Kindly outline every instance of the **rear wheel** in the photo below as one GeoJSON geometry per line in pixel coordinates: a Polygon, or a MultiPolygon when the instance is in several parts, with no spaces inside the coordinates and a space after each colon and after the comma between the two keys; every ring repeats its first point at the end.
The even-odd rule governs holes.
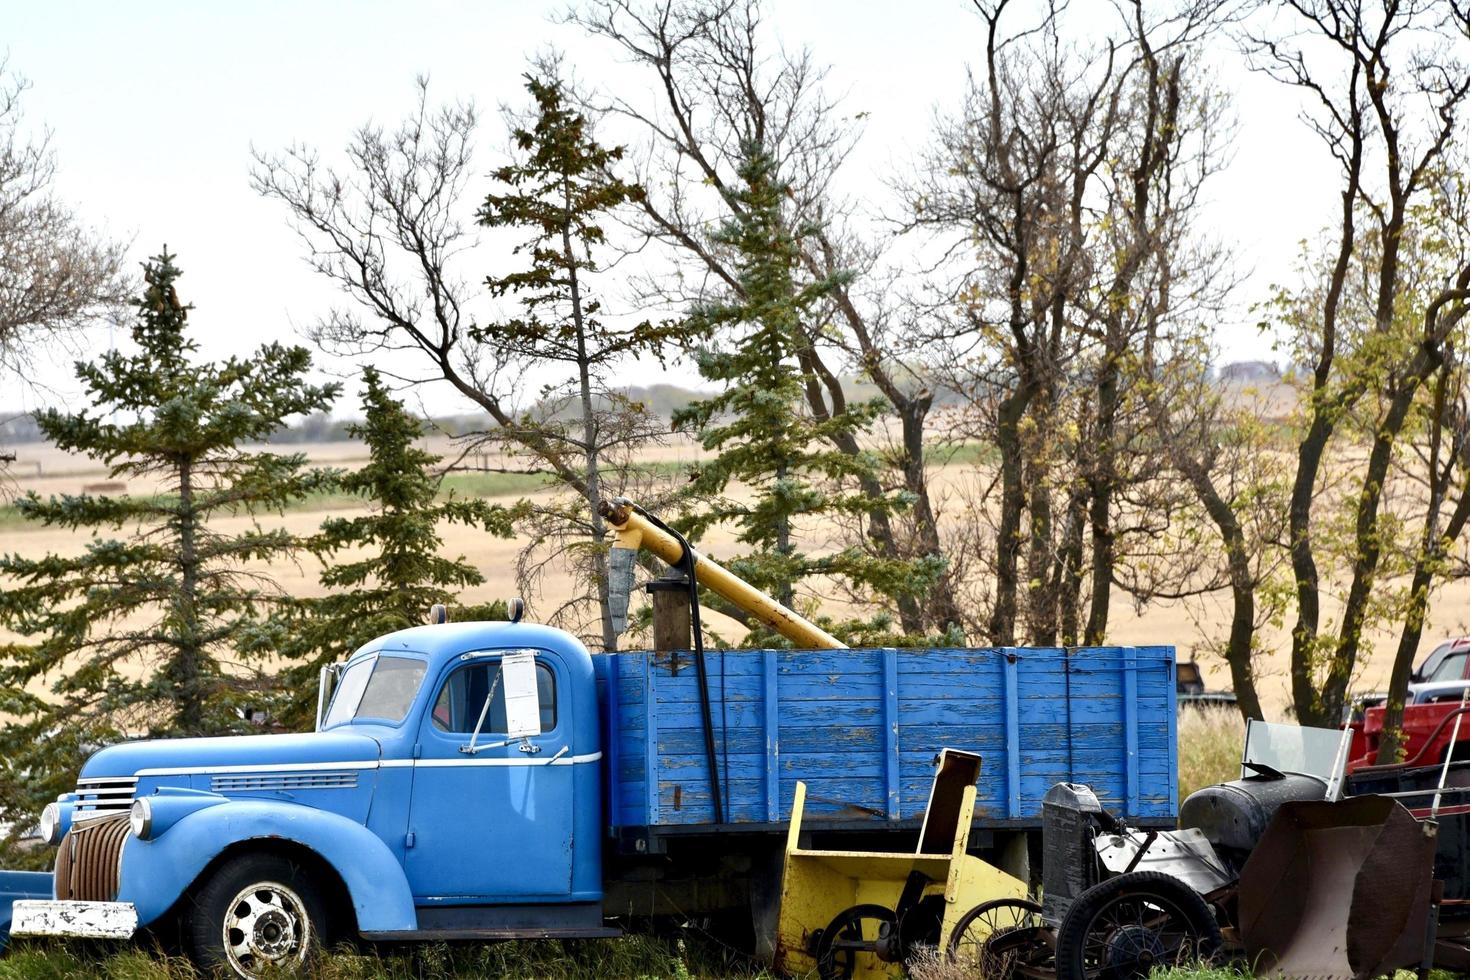
{"type": "Polygon", "coordinates": [[[957,922],[949,940],[949,957],[952,962],[987,980],[999,980],[1011,976],[1017,953],[1014,942],[1008,947],[991,939],[1016,936],[1023,930],[1039,931],[1042,925],[1040,905],[1029,900],[1008,898],[985,902],[971,909],[957,922]]]}
{"type": "Polygon", "coordinates": [[[183,937],[192,960],[204,970],[224,970],[243,978],[255,978],[272,971],[299,967],[322,944],[326,925],[326,909],[320,892],[299,864],[274,854],[246,854],[226,862],[194,893],[183,917],[183,937]]]}
{"type": "Polygon", "coordinates": [[[1056,974],[1059,980],[1140,980],[1156,969],[1210,960],[1222,946],[1221,932],[1210,908],[1200,895],[1179,879],[1159,872],[1136,872],[1109,879],[1081,894],[1068,910],[1058,930],[1056,945],[1056,974]]]}
{"type": "Polygon", "coordinates": [[[897,942],[895,913],[884,906],[865,904],[845,909],[820,933],[815,950],[818,976],[823,980],[848,980],[856,974],[860,966],[866,970],[894,960],[891,949],[897,942]]]}

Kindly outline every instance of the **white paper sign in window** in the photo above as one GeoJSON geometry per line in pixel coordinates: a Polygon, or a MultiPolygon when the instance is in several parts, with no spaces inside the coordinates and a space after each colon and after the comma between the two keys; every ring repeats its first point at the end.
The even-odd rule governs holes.
{"type": "Polygon", "coordinates": [[[528,650],[511,652],[504,655],[501,667],[501,675],[505,696],[507,735],[510,739],[539,735],[541,730],[537,677],[534,652],[528,650]]]}

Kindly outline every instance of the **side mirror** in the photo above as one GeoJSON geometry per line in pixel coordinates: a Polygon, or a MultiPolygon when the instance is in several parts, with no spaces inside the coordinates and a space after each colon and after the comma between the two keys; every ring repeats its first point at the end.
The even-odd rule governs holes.
{"type": "Polygon", "coordinates": [[[322,726],[326,710],[330,703],[336,682],[344,665],[340,663],[325,665],[319,671],[319,686],[315,730],[320,731],[322,726]]]}

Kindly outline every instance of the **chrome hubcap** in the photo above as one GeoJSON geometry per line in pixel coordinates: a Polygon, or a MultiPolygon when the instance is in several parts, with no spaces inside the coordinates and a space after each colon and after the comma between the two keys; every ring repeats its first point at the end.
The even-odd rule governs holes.
{"type": "Polygon", "coordinates": [[[228,908],[223,925],[223,943],[231,965],[240,976],[250,977],[269,965],[290,965],[304,960],[310,938],[310,925],[302,900],[292,889],[275,882],[263,882],[249,886],[237,894],[228,908]]]}

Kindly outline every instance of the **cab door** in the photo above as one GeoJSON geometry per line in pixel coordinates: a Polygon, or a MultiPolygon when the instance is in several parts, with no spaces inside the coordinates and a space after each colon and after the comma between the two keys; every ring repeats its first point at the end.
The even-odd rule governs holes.
{"type": "MultiPolygon", "coordinates": [[[[574,815],[571,698],[566,695],[566,672],[555,655],[534,650],[535,694],[541,733],[512,738],[507,735],[506,680],[515,670],[502,671],[502,660],[520,651],[507,650],[464,654],[445,672],[419,730],[404,866],[415,898],[478,902],[564,901],[571,892],[574,815]]],[[[529,691],[511,691],[512,721],[517,717],[516,703],[529,697],[529,691]]]]}

